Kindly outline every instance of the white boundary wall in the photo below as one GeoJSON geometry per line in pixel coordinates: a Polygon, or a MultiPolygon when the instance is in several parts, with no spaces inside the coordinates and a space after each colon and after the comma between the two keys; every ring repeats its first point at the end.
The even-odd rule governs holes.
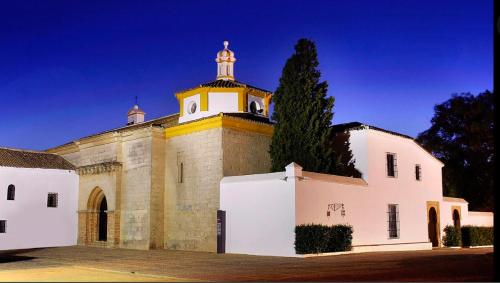
{"type": "Polygon", "coordinates": [[[0,167],[0,220],[7,220],[6,233],[0,233],[0,250],[9,250],[76,245],[77,235],[77,216],[78,176],[75,171],[68,170],[0,167]],[[49,192],[58,193],[58,207],[54,208],[47,207],[47,197],[49,192]],[[7,189],[10,184],[15,185],[15,200],[7,200],[7,189]]]}
{"type": "Polygon", "coordinates": [[[229,177],[222,178],[220,189],[220,209],[226,211],[226,253],[232,253],[262,255],[295,256],[294,242],[295,238],[295,194],[293,180],[285,180],[284,172],[263,174],[229,177]]]}

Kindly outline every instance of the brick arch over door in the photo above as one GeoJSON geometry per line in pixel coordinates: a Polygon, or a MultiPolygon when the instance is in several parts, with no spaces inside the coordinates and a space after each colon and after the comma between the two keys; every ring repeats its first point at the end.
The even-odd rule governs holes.
{"type": "Polygon", "coordinates": [[[91,192],[88,197],[86,210],[79,213],[79,244],[90,245],[107,246],[114,247],[119,245],[119,220],[114,211],[102,211],[103,203],[106,202],[106,210],[109,206],[108,201],[104,192],[101,188],[97,186],[91,192]],[[98,232],[103,229],[107,230],[105,231],[98,232]],[[104,221],[107,223],[99,223],[104,221]]]}

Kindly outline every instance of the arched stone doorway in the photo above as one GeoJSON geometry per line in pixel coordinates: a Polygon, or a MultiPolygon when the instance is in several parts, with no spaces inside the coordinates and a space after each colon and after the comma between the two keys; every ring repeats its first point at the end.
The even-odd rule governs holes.
{"type": "Polygon", "coordinates": [[[456,209],[454,209],[453,212],[453,222],[456,229],[460,229],[461,225],[460,220],[460,214],[458,210],[456,209]]]}
{"type": "Polygon", "coordinates": [[[107,241],[108,237],[108,214],[107,216],[108,205],[106,197],[102,189],[97,187],[92,190],[89,196],[87,206],[86,229],[86,244],[91,244],[97,241],[107,241]]]}
{"type": "Polygon", "coordinates": [[[432,206],[429,210],[428,215],[429,220],[428,221],[428,230],[429,238],[432,243],[432,247],[436,247],[439,245],[438,230],[439,232],[438,223],[438,218],[436,209],[432,206]]]}

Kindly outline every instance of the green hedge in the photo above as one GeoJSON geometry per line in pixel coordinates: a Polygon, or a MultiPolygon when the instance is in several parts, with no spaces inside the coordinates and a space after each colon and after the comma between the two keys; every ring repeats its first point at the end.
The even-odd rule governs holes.
{"type": "Polygon", "coordinates": [[[462,242],[463,246],[474,246],[493,245],[493,227],[487,227],[467,226],[463,226],[461,229],[462,242]]]}
{"type": "Polygon", "coordinates": [[[352,226],[344,225],[339,225],[329,226],[314,224],[309,224],[307,225],[299,225],[295,227],[295,249],[298,254],[320,253],[331,252],[347,251],[351,250],[352,236],[352,226]]]}
{"type": "Polygon", "coordinates": [[[460,229],[459,229],[454,226],[449,225],[444,228],[444,230],[443,243],[444,245],[450,247],[457,246],[457,247],[461,246],[461,233],[460,229]]]}

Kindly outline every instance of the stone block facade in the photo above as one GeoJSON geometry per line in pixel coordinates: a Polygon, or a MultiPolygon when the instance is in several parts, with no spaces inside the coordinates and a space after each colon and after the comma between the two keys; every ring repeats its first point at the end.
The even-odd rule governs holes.
{"type": "Polygon", "coordinates": [[[120,131],[110,132],[80,140],[50,151],[60,154],[78,167],[80,177],[78,219],[78,244],[139,249],[173,249],[216,252],[216,215],[219,208],[220,180],[225,176],[261,173],[268,172],[271,166],[268,152],[271,137],[261,133],[220,126],[213,128],[195,131],[172,137],[166,137],[164,126],[150,126],[120,131]],[[105,196],[107,204],[107,242],[98,241],[99,217],[99,206],[105,196]]]}
{"type": "Polygon", "coordinates": [[[165,248],[173,249],[207,251],[216,251],[216,212],[219,206],[219,183],[223,175],[222,154],[222,128],[207,130],[170,138],[166,140],[166,158],[165,233],[165,248]]]}

